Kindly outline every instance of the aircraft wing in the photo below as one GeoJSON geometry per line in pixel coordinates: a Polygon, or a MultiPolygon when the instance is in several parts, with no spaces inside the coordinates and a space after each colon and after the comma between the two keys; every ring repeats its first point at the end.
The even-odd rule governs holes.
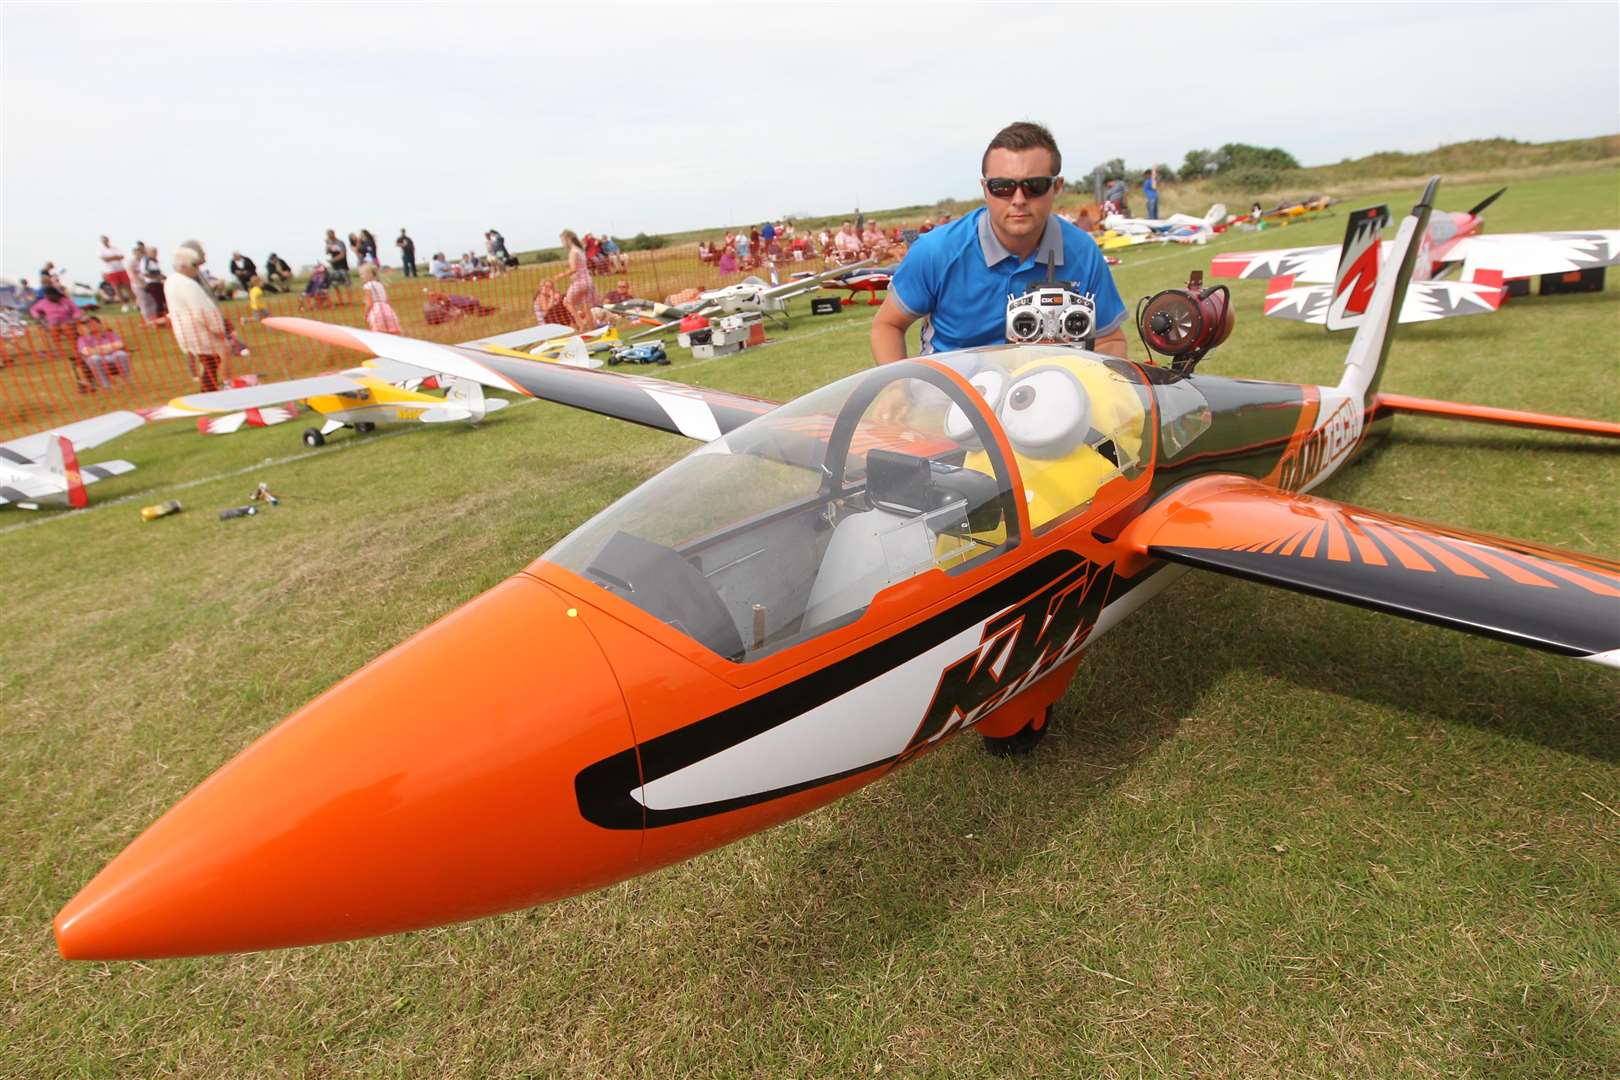
{"type": "Polygon", "coordinates": [[[475,348],[490,346],[513,350],[524,350],[538,343],[560,337],[572,336],[578,333],[573,327],[560,324],[539,324],[539,325],[505,333],[466,341],[459,344],[475,348]]]}
{"type": "MultiPolygon", "coordinates": [[[[68,486],[64,477],[42,468],[36,471],[12,476],[7,483],[0,484],[0,505],[13,504],[30,505],[45,499],[60,499],[67,490],[68,486]]],[[[137,466],[125,460],[112,460],[89,465],[78,465],[79,483],[88,485],[109,477],[133,471],[137,466]]]]}
{"type": "Polygon", "coordinates": [[[708,442],[776,407],[776,402],[637,375],[581,368],[478,351],[294,317],[267,318],[266,326],[377,356],[382,359],[467,379],[494,389],[557,403],[708,442]]]}
{"type": "Polygon", "coordinates": [[[804,277],[792,278],[787,281],[764,290],[763,295],[774,298],[787,299],[820,288],[823,283],[849,273],[872,265],[876,262],[876,258],[868,258],[857,262],[837,267],[804,277]]]}
{"type": "Polygon", "coordinates": [[[336,394],[355,391],[359,386],[356,380],[345,374],[331,374],[210,392],[183,395],[172,400],[167,408],[194,413],[234,412],[301,401],[312,396],[336,394]]]}
{"type": "Polygon", "coordinates": [[[1432,524],[1268,487],[1250,478],[1225,475],[1204,477],[1174,489],[1127,527],[1121,540],[1142,554],[1620,668],[1620,562],[1432,524]]]}
{"type": "Polygon", "coordinates": [[[1287,276],[1304,283],[1334,282],[1341,249],[1339,245],[1320,246],[1230,253],[1217,256],[1211,262],[1211,276],[1253,280],[1287,276]]]}
{"type": "MultiPolygon", "coordinates": [[[[1478,281],[1431,280],[1411,283],[1405,295],[1398,321],[1402,324],[1493,312],[1499,308],[1505,296],[1501,281],[1486,271],[1478,281]]],[[[1325,325],[1332,299],[1333,284],[1297,285],[1291,277],[1272,278],[1262,311],[1268,317],[1325,325]]],[[[1359,324],[1360,315],[1341,315],[1341,329],[1359,324]]]]}
{"type": "Polygon", "coordinates": [[[1570,272],[1620,264],[1620,230],[1592,230],[1588,231],[1478,235],[1460,240],[1444,254],[1446,261],[1464,261],[1463,278],[1472,278],[1478,270],[1494,270],[1511,279],[1570,272]]]}
{"type": "Polygon", "coordinates": [[[72,423],[0,444],[0,460],[16,464],[34,463],[44,458],[48,442],[59,436],[66,437],[77,450],[89,449],[143,425],[147,420],[138,413],[124,410],[112,412],[72,423]]]}

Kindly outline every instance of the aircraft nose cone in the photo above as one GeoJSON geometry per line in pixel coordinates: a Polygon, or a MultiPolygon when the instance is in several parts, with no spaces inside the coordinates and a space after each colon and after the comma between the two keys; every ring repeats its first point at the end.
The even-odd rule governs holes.
{"type": "Polygon", "coordinates": [[[600,829],[580,817],[573,780],[582,767],[634,745],[628,714],[606,658],[566,600],[532,578],[519,574],[445,617],[312,701],[223,767],[136,839],[56,916],[55,933],[62,956],[77,959],[146,958],[255,950],[342,940],[431,926],[526,907],[616,881],[631,874],[640,851],[640,831],[600,829]]]}

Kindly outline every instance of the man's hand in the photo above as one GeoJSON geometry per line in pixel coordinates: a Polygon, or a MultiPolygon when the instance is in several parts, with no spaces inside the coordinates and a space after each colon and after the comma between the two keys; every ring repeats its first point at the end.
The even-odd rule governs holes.
{"type": "Polygon", "coordinates": [[[917,318],[900,305],[891,291],[874,317],[870,337],[870,344],[875,364],[880,365],[890,363],[906,358],[905,334],[917,318]]]}

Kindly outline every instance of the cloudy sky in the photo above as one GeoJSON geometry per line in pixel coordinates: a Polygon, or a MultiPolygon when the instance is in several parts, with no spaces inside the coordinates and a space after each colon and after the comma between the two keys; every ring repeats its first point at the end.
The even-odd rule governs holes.
{"type": "Polygon", "coordinates": [[[92,282],[99,233],[125,247],[141,238],[170,252],[180,239],[202,238],[220,268],[235,247],[260,260],[273,249],[298,266],[315,260],[323,230],[370,227],[385,244],[408,224],[422,254],[479,245],[485,228],[500,227],[514,250],[554,243],[558,230],[656,232],[789,214],[917,203],[974,192],[979,154],[991,134],[1010,119],[1037,118],[1054,129],[1072,176],[1107,158],[1178,163],[1187,149],[1237,141],[1286,147],[1305,164],[1494,135],[1540,141],[1620,131],[1620,4],[1290,5],[811,4],[552,7],[406,4],[30,4],[8,0],[0,9],[1,273],[32,278],[47,257],[92,282]]]}

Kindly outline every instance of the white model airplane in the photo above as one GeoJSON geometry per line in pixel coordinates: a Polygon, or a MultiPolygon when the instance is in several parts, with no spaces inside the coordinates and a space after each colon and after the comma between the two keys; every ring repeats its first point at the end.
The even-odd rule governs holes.
{"type": "MultiPolygon", "coordinates": [[[[323,416],[322,426],[306,428],[301,438],[308,447],[322,446],[328,436],[347,426],[362,434],[385,422],[476,423],[509,404],[505,399],[487,397],[479,382],[459,379],[426,363],[420,366],[386,361],[372,361],[338,373],[183,396],[148,414],[153,420],[195,415],[204,434],[227,434],[248,426],[266,426],[293,418],[303,405],[323,416]],[[446,387],[443,397],[422,393],[423,389],[446,387]]],[[[601,367],[603,362],[591,352],[618,342],[616,333],[607,327],[577,335],[572,328],[555,324],[541,325],[465,342],[455,347],[586,368],[601,367]]]]}
{"type": "Polygon", "coordinates": [[[1203,245],[1213,236],[1214,227],[1223,221],[1227,212],[1225,204],[1217,203],[1201,218],[1179,212],[1164,219],[1129,218],[1116,214],[1107,215],[1102,222],[1104,229],[1121,236],[1134,238],[1131,242],[1164,241],[1203,245]]]}
{"type": "MultiPolygon", "coordinates": [[[[691,315],[735,314],[742,312],[757,312],[768,317],[780,317],[786,324],[787,300],[822,288],[823,283],[874,263],[875,259],[870,258],[853,263],[832,268],[816,274],[795,277],[786,282],[767,282],[754,275],[732,285],[704,292],[692,303],[672,306],[652,304],[652,317],[668,320],[636,335],[631,340],[656,335],[674,327],[691,315]]],[[[647,317],[641,302],[632,301],[628,304],[613,306],[610,310],[647,317]]],[[[773,266],[771,273],[774,280],[777,275],[773,266]]]]}
{"type": "Polygon", "coordinates": [[[88,504],[86,486],[108,477],[133,471],[136,466],[125,460],[115,460],[80,466],[77,454],[143,425],[146,419],[131,411],[116,411],[0,444],[0,505],[11,504],[27,509],[38,509],[43,502],[82,508],[88,504]]]}
{"type": "Polygon", "coordinates": [[[227,434],[245,426],[237,417],[245,417],[247,426],[259,426],[289,418],[295,411],[282,408],[291,404],[303,405],[322,415],[323,425],[305,429],[302,442],[311,447],[323,445],[327,436],[347,427],[364,434],[380,423],[407,422],[439,423],[460,421],[475,424],[509,403],[501,398],[486,398],[481,385],[463,380],[447,380],[448,392],[441,398],[406,386],[440,373],[433,370],[384,361],[333,373],[239,388],[184,395],[152,414],[154,418],[197,416],[199,429],[206,434],[227,434]],[[206,414],[227,414],[221,419],[206,414]],[[254,423],[255,414],[265,419],[254,423]]]}
{"type": "Polygon", "coordinates": [[[563,324],[541,324],[536,326],[459,343],[465,346],[500,355],[537,358],[570,366],[594,369],[604,366],[599,354],[606,354],[621,343],[616,327],[605,325],[581,332],[563,324]]]}
{"type": "MultiPolygon", "coordinates": [[[[1602,268],[1620,263],[1620,230],[1481,235],[1484,209],[1503,193],[1499,190],[1467,212],[1436,213],[1424,234],[1411,285],[1398,318],[1403,323],[1485,313],[1496,310],[1509,292],[1508,282],[1540,276],[1543,292],[1559,291],[1557,279],[1569,274],[1581,288],[1602,289],[1602,268]],[[1440,276],[1461,267],[1457,280],[1439,280],[1440,276]]],[[[1330,331],[1357,326],[1388,250],[1378,238],[1389,218],[1387,208],[1379,206],[1353,212],[1342,244],[1223,254],[1212,260],[1212,276],[1271,281],[1263,312],[1269,316],[1326,325],[1330,331]]]]}

